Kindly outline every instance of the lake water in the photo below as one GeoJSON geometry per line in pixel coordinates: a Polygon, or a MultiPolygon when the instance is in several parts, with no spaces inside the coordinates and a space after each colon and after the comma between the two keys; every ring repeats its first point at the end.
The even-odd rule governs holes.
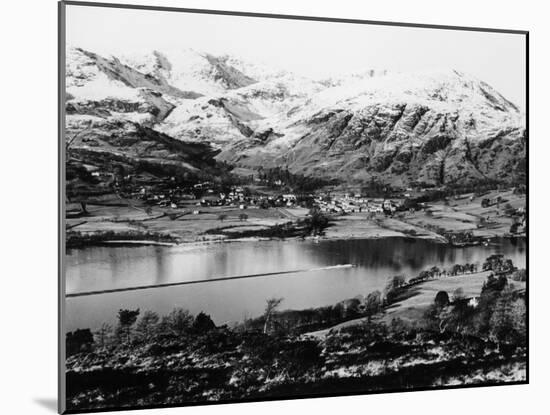
{"type": "Polygon", "coordinates": [[[364,295],[384,287],[389,277],[398,274],[413,276],[434,265],[447,269],[455,263],[483,263],[486,257],[494,253],[501,253],[510,258],[519,267],[526,267],[526,247],[524,241],[497,240],[488,246],[455,248],[425,240],[413,240],[398,238],[365,240],[305,241],[290,240],[285,241],[239,242],[192,246],[92,247],[70,250],[66,259],[66,292],[71,293],[183,281],[188,281],[289,270],[307,269],[342,264],[355,264],[355,268],[349,268],[261,277],[200,284],[70,298],[66,300],[66,327],[68,331],[78,328],[98,328],[103,322],[114,323],[119,309],[127,308],[156,311],[160,314],[166,314],[175,307],[183,307],[195,314],[204,310],[218,324],[242,321],[244,317],[255,317],[262,314],[267,297],[284,297],[281,309],[299,309],[328,305],[360,294],[364,295]]]}

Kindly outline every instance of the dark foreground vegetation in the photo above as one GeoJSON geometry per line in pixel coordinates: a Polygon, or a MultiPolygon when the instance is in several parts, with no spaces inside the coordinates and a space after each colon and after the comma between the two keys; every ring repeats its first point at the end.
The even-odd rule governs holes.
{"type": "MultiPolygon", "coordinates": [[[[525,271],[516,269],[510,261],[494,254],[480,267],[489,274],[478,297],[466,299],[459,290],[451,294],[440,290],[418,320],[409,323],[397,318],[384,323],[385,309],[426,279],[445,278],[446,272],[434,267],[407,281],[401,277],[392,277],[385,291],[368,294],[358,305],[348,300],[329,307],[315,309],[278,311],[283,299],[267,299],[264,316],[247,320],[232,327],[215,325],[210,316],[202,312],[195,316],[181,308],[161,317],[152,311],[120,310],[115,328],[105,324],[98,330],[82,329],[67,333],[67,405],[69,410],[96,409],[114,407],[179,404],[202,401],[224,401],[418,388],[451,385],[478,384],[495,384],[525,380],[526,360],[526,293],[513,285],[528,278],[525,271]],[[321,335],[309,335],[308,317],[318,327],[331,326],[350,317],[362,317],[356,324],[321,335]]],[[[454,267],[452,273],[466,273],[476,271],[471,263],[454,267]]]]}

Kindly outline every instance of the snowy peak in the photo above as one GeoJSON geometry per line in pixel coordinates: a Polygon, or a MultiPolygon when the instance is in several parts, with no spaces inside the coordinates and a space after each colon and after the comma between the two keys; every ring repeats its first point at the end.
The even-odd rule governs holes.
{"type": "Polygon", "coordinates": [[[409,103],[425,105],[449,111],[462,109],[495,110],[506,112],[519,113],[519,109],[486,83],[454,70],[445,71],[413,73],[397,73],[385,72],[380,76],[352,76],[345,80],[339,80],[338,84],[322,92],[316,97],[319,106],[367,106],[376,103],[409,103]]]}
{"type": "Polygon", "coordinates": [[[67,123],[74,131],[94,123],[107,131],[110,125],[121,121],[140,124],[180,141],[210,145],[218,151],[217,159],[248,168],[286,165],[293,171],[305,174],[362,181],[375,177],[402,184],[417,180],[430,184],[509,178],[521,166],[525,137],[525,119],[519,108],[483,81],[455,70],[405,73],[368,69],[360,73],[315,80],[227,55],[217,55],[192,49],[156,50],[112,56],[70,47],[67,56],[67,123]]]}
{"type": "Polygon", "coordinates": [[[180,89],[170,84],[160,72],[154,73],[144,73],[135,68],[124,63],[116,57],[105,58],[97,54],[78,48],[70,49],[67,64],[67,84],[68,92],[73,96],[91,99],[100,97],[135,98],[139,88],[146,88],[178,99],[193,99],[202,95],[192,91],[180,89]],[[96,92],[90,91],[97,88],[96,92]]]}
{"type": "Polygon", "coordinates": [[[267,72],[267,76],[275,76],[265,69],[253,64],[249,64],[228,55],[217,56],[209,53],[201,52],[191,49],[180,49],[182,50],[161,51],[157,50],[129,55],[119,56],[122,62],[146,74],[157,77],[160,75],[177,88],[195,91],[202,95],[209,95],[222,93],[247,86],[255,83],[262,79],[262,72],[267,72]]]}

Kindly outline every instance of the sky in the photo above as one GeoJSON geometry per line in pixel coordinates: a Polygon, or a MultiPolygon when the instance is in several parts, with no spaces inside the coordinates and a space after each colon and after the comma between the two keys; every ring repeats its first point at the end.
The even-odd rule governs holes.
{"type": "Polygon", "coordinates": [[[525,110],[526,86],[526,52],[525,35],[358,24],[215,15],[175,12],[123,9],[68,5],[66,16],[66,37],[68,45],[84,48],[101,54],[116,54],[158,49],[167,50],[190,48],[214,54],[230,54],[245,60],[262,63],[315,79],[375,69],[384,69],[401,72],[455,69],[472,75],[488,83],[517,105],[525,110]]]}

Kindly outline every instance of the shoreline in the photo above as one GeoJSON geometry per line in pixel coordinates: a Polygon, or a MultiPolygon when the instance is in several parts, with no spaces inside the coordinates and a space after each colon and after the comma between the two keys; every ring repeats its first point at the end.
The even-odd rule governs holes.
{"type": "Polygon", "coordinates": [[[409,240],[413,242],[417,240],[424,240],[454,248],[463,248],[483,245],[490,242],[494,239],[526,239],[526,234],[516,235],[496,235],[488,237],[481,237],[478,241],[469,243],[459,244],[446,241],[444,237],[438,237],[430,235],[419,235],[413,236],[404,234],[386,235],[380,235],[328,236],[313,236],[299,237],[295,236],[286,238],[253,236],[254,237],[228,238],[215,238],[208,240],[192,240],[176,242],[148,240],[122,239],[87,242],[81,242],[73,246],[67,246],[67,249],[84,249],[89,247],[106,246],[157,246],[176,247],[205,246],[226,243],[238,243],[255,242],[278,241],[306,241],[318,243],[324,241],[365,240],[372,240],[398,238],[409,240]]]}

